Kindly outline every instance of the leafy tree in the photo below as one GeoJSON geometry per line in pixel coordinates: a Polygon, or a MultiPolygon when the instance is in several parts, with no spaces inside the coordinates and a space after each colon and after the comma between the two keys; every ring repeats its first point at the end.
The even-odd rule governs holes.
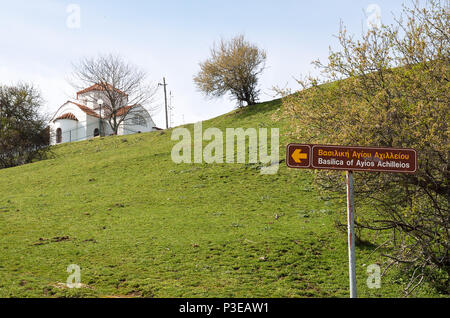
{"type": "Polygon", "coordinates": [[[39,93],[33,86],[26,84],[20,84],[16,86],[0,86],[0,168],[6,168],[28,163],[35,160],[44,159],[48,151],[49,137],[49,133],[44,118],[39,113],[42,101],[39,93]]]}
{"type": "MultiPolygon", "coordinates": [[[[450,64],[449,39],[449,10],[438,1],[430,1],[427,6],[421,7],[416,3],[410,8],[404,7],[403,12],[394,25],[369,30],[360,40],[353,39],[342,25],[338,37],[342,50],[330,52],[328,63],[314,62],[325,77],[301,80],[304,90],[284,97],[284,113],[296,128],[293,134],[307,136],[308,142],[366,146],[403,147],[416,148],[419,156],[419,171],[415,174],[392,174],[358,173],[356,177],[357,202],[366,203],[376,209],[376,217],[360,217],[357,222],[359,228],[392,232],[392,238],[382,245],[391,252],[385,254],[388,268],[396,264],[406,265],[411,271],[411,280],[404,290],[409,294],[426,279],[435,283],[443,292],[448,293],[450,266],[449,250],[450,220],[449,206],[450,152],[449,142],[450,90],[449,78],[450,64]]],[[[333,172],[316,173],[318,184],[326,189],[337,192],[344,188],[343,175],[333,172]]]]}
{"type": "Polygon", "coordinates": [[[217,47],[215,44],[211,51],[211,57],[200,64],[201,70],[195,78],[194,76],[194,81],[199,90],[206,94],[207,96],[220,97],[230,92],[232,98],[238,102],[241,108],[245,102],[249,105],[253,105],[257,102],[259,91],[257,88],[258,84],[258,77],[263,71],[265,67],[266,54],[265,51],[246,41],[242,34],[229,41],[222,40],[217,47]]]}

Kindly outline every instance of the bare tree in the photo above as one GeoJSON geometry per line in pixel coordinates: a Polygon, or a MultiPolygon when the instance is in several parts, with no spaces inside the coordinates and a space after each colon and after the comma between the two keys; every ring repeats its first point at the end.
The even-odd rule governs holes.
{"type": "Polygon", "coordinates": [[[237,100],[240,107],[244,101],[249,105],[253,105],[257,102],[259,91],[257,88],[258,82],[258,77],[263,71],[265,67],[266,53],[265,51],[246,41],[242,34],[229,41],[222,40],[217,47],[215,44],[211,51],[211,58],[200,64],[201,70],[195,78],[194,76],[194,81],[198,88],[208,96],[217,97],[230,93],[233,99],[237,100]]]}
{"type": "Polygon", "coordinates": [[[109,124],[114,134],[118,134],[118,129],[121,124],[130,118],[132,113],[137,113],[140,107],[144,107],[151,113],[157,110],[157,106],[150,106],[153,102],[157,86],[147,82],[147,73],[136,66],[126,62],[119,56],[110,54],[92,58],[85,58],[76,64],[74,64],[73,84],[77,89],[88,88],[77,93],[81,94],[90,90],[100,91],[102,94],[94,95],[86,95],[95,105],[100,98],[104,103],[101,107],[101,118],[106,120],[109,124]]]}

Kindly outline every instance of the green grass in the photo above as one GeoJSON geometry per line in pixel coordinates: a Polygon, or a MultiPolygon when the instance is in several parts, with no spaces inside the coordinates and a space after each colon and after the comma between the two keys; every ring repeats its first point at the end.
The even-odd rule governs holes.
{"type": "MultiPolygon", "coordinates": [[[[345,198],[334,200],[321,197],[312,185],[312,176],[308,171],[289,170],[282,164],[277,175],[261,175],[256,165],[232,164],[173,164],[170,153],[174,144],[170,131],[136,135],[112,137],[63,145],[54,148],[54,158],[36,163],[0,171],[0,297],[348,297],[348,264],[346,235],[334,226],[335,219],[345,219],[345,198]],[[78,264],[81,268],[83,288],[70,290],[63,286],[68,276],[66,269],[69,264],[78,264]]],[[[272,115],[282,104],[277,100],[230,113],[204,123],[203,127],[218,127],[224,131],[228,127],[280,127],[282,135],[288,129],[283,122],[273,122],[272,115]]],[[[366,265],[384,261],[377,250],[374,254],[372,245],[357,247],[357,271],[359,294],[364,297],[400,297],[406,278],[396,268],[383,278],[381,290],[370,290],[366,285],[366,265]]],[[[431,287],[424,285],[413,296],[438,296],[431,287]]],[[[280,156],[284,158],[287,139],[282,136],[280,143],[280,156]]],[[[367,213],[362,208],[356,213],[367,213]]]]}

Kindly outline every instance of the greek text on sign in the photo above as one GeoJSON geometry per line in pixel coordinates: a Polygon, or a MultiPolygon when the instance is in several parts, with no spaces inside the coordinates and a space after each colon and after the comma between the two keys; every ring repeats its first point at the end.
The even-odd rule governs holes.
{"type": "Polygon", "coordinates": [[[289,144],[287,151],[287,166],[293,168],[315,169],[338,170],[367,171],[380,172],[413,173],[417,171],[417,152],[413,149],[382,148],[362,147],[330,146],[332,145],[311,145],[289,144]]]}

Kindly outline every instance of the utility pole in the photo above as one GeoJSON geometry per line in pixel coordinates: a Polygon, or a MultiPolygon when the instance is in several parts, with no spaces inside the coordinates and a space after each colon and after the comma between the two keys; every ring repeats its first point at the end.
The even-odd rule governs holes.
{"type": "Polygon", "coordinates": [[[168,129],[169,128],[168,113],[167,93],[167,92],[166,88],[168,84],[166,84],[165,77],[163,77],[163,84],[159,83],[158,86],[163,86],[164,88],[165,106],[166,125],[166,129],[168,129]]]}
{"type": "Polygon", "coordinates": [[[349,269],[350,291],[350,298],[357,298],[356,273],[355,248],[355,236],[354,213],[354,189],[353,172],[349,170],[346,172],[347,186],[347,203],[348,225],[348,239],[349,261],[349,269]]]}

